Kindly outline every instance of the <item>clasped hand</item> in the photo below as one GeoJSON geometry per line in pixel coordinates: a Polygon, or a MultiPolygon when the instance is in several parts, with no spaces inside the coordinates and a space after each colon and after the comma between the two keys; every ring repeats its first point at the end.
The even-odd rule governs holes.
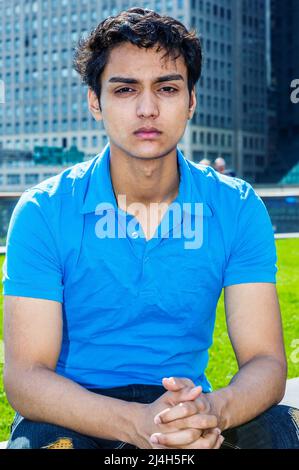
{"type": "Polygon", "coordinates": [[[224,439],[219,428],[218,418],[211,413],[211,406],[201,387],[195,387],[194,383],[189,379],[181,378],[164,378],[163,385],[167,391],[164,395],[150,405],[152,413],[154,411],[154,422],[159,432],[153,432],[150,436],[149,441],[152,449],[170,449],[174,448],[179,449],[219,449],[224,439]],[[160,411],[156,412],[156,408],[160,409],[164,400],[164,408],[160,411]],[[165,408],[165,402],[171,405],[165,408]]]}

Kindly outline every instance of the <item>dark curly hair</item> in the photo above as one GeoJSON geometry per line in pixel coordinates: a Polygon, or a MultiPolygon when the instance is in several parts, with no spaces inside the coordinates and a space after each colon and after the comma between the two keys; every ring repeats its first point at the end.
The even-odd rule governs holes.
{"type": "Polygon", "coordinates": [[[161,15],[149,9],[137,8],[131,8],[120,13],[116,16],[110,16],[99,24],[89,35],[86,39],[80,39],[74,55],[73,66],[81,77],[82,81],[94,91],[100,104],[101,85],[100,77],[108,60],[111,49],[122,42],[129,42],[141,48],[151,48],[157,45],[157,52],[162,49],[166,51],[162,58],[171,56],[174,60],[183,55],[187,70],[189,95],[200,77],[202,65],[202,50],[200,41],[195,31],[188,31],[184,25],[172,17],[161,15]]]}

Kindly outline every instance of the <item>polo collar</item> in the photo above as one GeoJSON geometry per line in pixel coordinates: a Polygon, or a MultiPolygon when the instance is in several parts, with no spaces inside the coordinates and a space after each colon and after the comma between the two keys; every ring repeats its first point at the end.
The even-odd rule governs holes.
{"type": "Polygon", "coordinates": [[[98,205],[107,204],[107,207],[111,209],[113,207],[116,212],[118,208],[112,185],[110,171],[110,146],[108,142],[97,158],[89,176],[89,181],[83,204],[79,214],[94,213],[98,205]]]}
{"type": "MultiPolygon", "coordinates": [[[[117,211],[118,207],[114,193],[111,179],[110,168],[110,145],[108,143],[96,159],[89,176],[89,180],[83,204],[79,214],[95,213],[98,205],[101,204],[102,208],[107,204],[107,209],[117,211]]],[[[203,213],[206,217],[212,215],[211,210],[205,201],[204,194],[200,192],[195,183],[191,168],[192,163],[188,163],[181,151],[177,147],[177,160],[179,167],[180,179],[178,196],[173,202],[183,205],[183,211],[191,214],[195,214],[195,203],[199,202],[203,203],[203,213]]]]}
{"type": "Polygon", "coordinates": [[[174,202],[179,202],[183,207],[183,211],[195,216],[198,212],[196,210],[196,203],[203,203],[203,216],[211,216],[212,212],[209,206],[206,201],[205,194],[201,191],[199,189],[194,180],[194,176],[191,170],[193,163],[188,161],[187,160],[179,149],[177,147],[177,157],[179,166],[180,176],[179,192],[177,197],[174,202]]]}

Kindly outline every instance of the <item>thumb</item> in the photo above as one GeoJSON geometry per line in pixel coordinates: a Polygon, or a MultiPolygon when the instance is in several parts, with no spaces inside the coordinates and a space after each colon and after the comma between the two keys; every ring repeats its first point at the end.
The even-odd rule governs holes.
{"type": "Polygon", "coordinates": [[[177,380],[173,377],[169,377],[171,378],[164,378],[162,379],[162,383],[165,389],[166,389],[169,391],[178,391],[182,389],[185,385],[179,380],[177,380]]]}
{"type": "Polygon", "coordinates": [[[176,403],[187,401],[192,401],[199,397],[202,392],[202,386],[195,386],[193,382],[189,379],[164,378],[162,381],[165,388],[170,392],[181,392],[179,393],[173,393],[172,397],[176,403]]]}
{"type": "Polygon", "coordinates": [[[177,391],[181,390],[186,387],[190,388],[194,388],[195,386],[194,382],[191,379],[185,378],[169,377],[171,378],[163,378],[162,381],[163,387],[170,391],[177,391]]]}

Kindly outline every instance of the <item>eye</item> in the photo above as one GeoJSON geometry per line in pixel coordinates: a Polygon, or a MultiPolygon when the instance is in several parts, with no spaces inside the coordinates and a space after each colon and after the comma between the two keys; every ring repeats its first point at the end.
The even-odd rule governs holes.
{"type": "MultiPolygon", "coordinates": [[[[169,86],[165,86],[160,89],[159,90],[163,91],[168,94],[173,94],[179,91],[173,87],[169,86]]],[[[131,92],[135,92],[133,91],[135,90],[129,87],[124,87],[115,91],[115,94],[126,94],[131,92]]]]}
{"type": "Polygon", "coordinates": [[[167,92],[165,93],[172,94],[178,91],[178,90],[170,86],[166,86],[162,88],[161,89],[161,90],[165,90],[167,92]]]}
{"type": "Polygon", "coordinates": [[[127,87],[124,87],[120,89],[115,92],[117,94],[123,94],[128,92],[128,90],[132,90],[135,91],[131,88],[127,87]]]}

